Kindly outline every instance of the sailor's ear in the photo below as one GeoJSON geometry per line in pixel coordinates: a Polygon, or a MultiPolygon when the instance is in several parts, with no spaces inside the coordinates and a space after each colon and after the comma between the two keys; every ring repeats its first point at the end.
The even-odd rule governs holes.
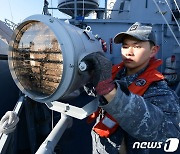
{"type": "Polygon", "coordinates": [[[151,53],[150,58],[155,57],[155,56],[159,50],[160,48],[160,46],[156,45],[154,46],[152,46],[151,49],[151,53]]]}

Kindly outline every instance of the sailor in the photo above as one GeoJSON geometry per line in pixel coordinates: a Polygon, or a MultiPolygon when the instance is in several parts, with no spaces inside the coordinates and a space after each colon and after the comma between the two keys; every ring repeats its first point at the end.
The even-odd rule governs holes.
{"type": "Polygon", "coordinates": [[[52,16],[51,15],[48,10],[48,8],[49,2],[46,0],[44,0],[44,1],[43,14],[46,15],[52,16]]]}
{"type": "Polygon", "coordinates": [[[93,150],[93,154],[115,154],[119,153],[144,154],[144,153],[148,154],[150,149],[146,146],[148,142],[155,142],[160,144],[159,148],[163,148],[163,144],[170,138],[175,138],[180,139],[180,104],[179,99],[173,90],[168,87],[164,77],[157,69],[162,63],[161,59],[156,59],[155,56],[159,50],[152,27],[143,25],[137,22],[136,22],[125,32],[118,33],[114,38],[114,42],[117,44],[122,44],[121,49],[122,63],[112,66],[111,62],[101,53],[93,53],[86,56],[83,60],[92,64],[94,68],[92,78],[91,82],[95,88],[99,103],[99,109],[89,117],[89,121],[96,119],[96,123],[92,130],[93,150]],[[140,144],[144,142],[142,148],[134,146],[136,142],[140,144]]]}
{"type": "Polygon", "coordinates": [[[13,111],[7,111],[3,117],[1,118],[0,123],[0,133],[8,134],[12,132],[16,129],[16,126],[19,120],[19,118],[15,112],[13,111]]]}

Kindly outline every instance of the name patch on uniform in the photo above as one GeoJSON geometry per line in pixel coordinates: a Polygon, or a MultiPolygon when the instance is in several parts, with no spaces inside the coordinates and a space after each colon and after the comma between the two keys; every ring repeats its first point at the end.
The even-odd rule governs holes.
{"type": "Polygon", "coordinates": [[[135,85],[138,86],[144,86],[146,84],[146,80],[144,79],[138,79],[137,81],[136,79],[135,85]]]}

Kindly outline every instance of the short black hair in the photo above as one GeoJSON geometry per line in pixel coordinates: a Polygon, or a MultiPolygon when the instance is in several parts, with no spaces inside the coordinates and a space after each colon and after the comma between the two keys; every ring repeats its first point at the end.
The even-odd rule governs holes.
{"type": "Polygon", "coordinates": [[[157,46],[156,45],[153,41],[149,41],[151,49],[153,46],[157,46]]]}

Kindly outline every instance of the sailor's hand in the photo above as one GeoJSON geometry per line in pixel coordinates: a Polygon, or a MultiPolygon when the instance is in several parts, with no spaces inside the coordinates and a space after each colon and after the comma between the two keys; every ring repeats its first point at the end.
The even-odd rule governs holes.
{"type": "Polygon", "coordinates": [[[19,120],[19,118],[15,112],[11,111],[7,111],[3,117],[1,118],[0,125],[0,133],[4,133],[6,134],[10,133],[14,131],[19,120]]]}
{"type": "Polygon", "coordinates": [[[107,94],[115,88],[115,85],[112,80],[112,65],[111,61],[106,58],[103,54],[104,53],[96,52],[94,53],[92,53],[84,57],[82,61],[86,62],[92,65],[92,69],[90,71],[89,69],[91,76],[92,74],[92,83],[95,88],[96,91],[98,95],[103,95],[107,94]]]}

